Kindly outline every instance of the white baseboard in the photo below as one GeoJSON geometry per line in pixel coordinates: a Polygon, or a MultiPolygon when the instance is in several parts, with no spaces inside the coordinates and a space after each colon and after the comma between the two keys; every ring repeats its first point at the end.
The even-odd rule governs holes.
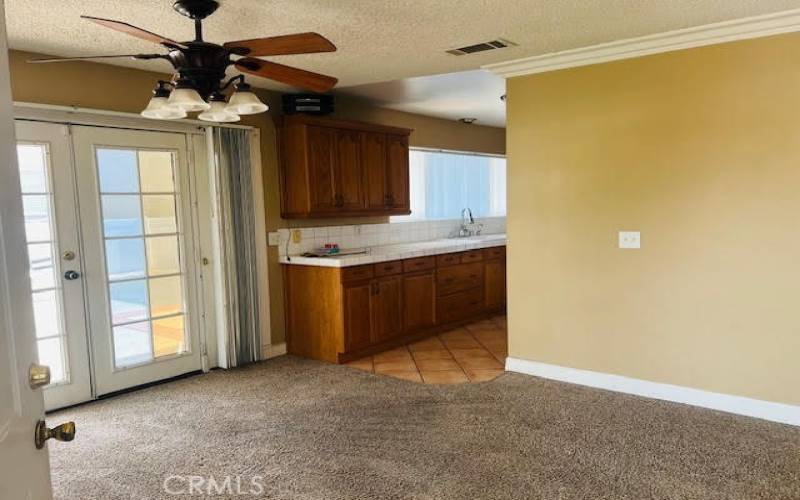
{"type": "Polygon", "coordinates": [[[268,359],[280,356],[286,354],[287,350],[285,342],[280,344],[266,345],[262,345],[262,359],[268,359]]]}
{"type": "Polygon", "coordinates": [[[800,406],[771,402],[660,383],[603,373],[565,367],[509,357],[506,362],[506,370],[565,382],[629,394],[680,403],[797,426],[800,426],[800,406]]]}

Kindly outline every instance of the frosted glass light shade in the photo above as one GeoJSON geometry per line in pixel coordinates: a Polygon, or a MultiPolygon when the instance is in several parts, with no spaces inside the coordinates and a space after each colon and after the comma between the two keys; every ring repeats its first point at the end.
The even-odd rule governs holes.
{"type": "Polygon", "coordinates": [[[237,115],[244,115],[255,114],[267,111],[270,108],[265,104],[252,92],[248,90],[237,90],[230,98],[226,110],[237,115]]]}
{"type": "Polygon", "coordinates": [[[141,113],[142,116],[152,119],[179,119],[187,116],[186,112],[180,109],[169,106],[167,97],[155,96],[149,102],[146,108],[141,113]]]}
{"type": "Polygon", "coordinates": [[[210,104],[210,108],[197,116],[201,120],[212,122],[236,122],[240,120],[240,117],[236,114],[228,110],[225,101],[216,100],[212,100],[210,104]]]}
{"type": "Polygon", "coordinates": [[[191,112],[204,111],[210,108],[210,105],[204,101],[197,91],[191,88],[181,88],[179,87],[172,91],[168,99],[168,105],[186,112],[191,112]]]}

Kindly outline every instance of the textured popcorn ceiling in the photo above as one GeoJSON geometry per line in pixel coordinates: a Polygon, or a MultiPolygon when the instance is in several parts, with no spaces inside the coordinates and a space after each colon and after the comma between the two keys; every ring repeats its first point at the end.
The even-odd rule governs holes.
{"type": "MultiPolygon", "coordinates": [[[[340,50],[332,54],[275,57],[275,61],[329,74],[340,78],[340,87],[474,69],[483,64],[596,44],[609,41],[800,7],[799,0],[368,0],[221,0],[222,6],[206,23],[206,39],[217,42],[315,30],[331,39],[340,50]],[[477,55],[456,57],[443,52],[447,49],[496,38],[502,37],[518,43],[517,47],[477,55]]],[[[177,40],[191,39],[194,35],[191,22],[173,11],[169,0],[5,0],[9,41],[12,48],[62,56],[157,51],[158,46],[82,21],[78,16],[84,14],[121,20],[177,40]]],[[[165,61],[133,61],[124,59],[114,64],[165,71],[170,68],[165,61]]],[[[256,85],[271,86],[267,81],[253,78],[256,85]]]]}

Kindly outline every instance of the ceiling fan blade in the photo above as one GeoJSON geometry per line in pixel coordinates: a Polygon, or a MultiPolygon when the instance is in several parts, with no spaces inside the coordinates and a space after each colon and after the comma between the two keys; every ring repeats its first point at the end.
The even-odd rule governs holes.
{"type": "Polygon", "coordinates": [[[186,49],[186,46],[175,41],[124,22],[94,17],[88,16],[80,16],[83,18],[105,27],[145,40],[164,45],[168,47],[181,48],[186,49]]]}
{"type": "Polygon", "coordinates": [[[43,63],[64,62],[88,60],[98,59],[119,58],[123,58],[127,57],[137,59],[150,59],[165,58],[166,56],[159,54],[128,54],[124,55],[99,55],[91,56],[69,57],[45,58],[32,59],[27,61],[29,63],[43,63]]]}
{"type": "Polygon", "coordinates": [[[236,61],[234,66],[241,71],[273,80],[289,85],[317,92],[326,92],[332,89],[338,81],[336,78],[288,66],[253,58],[246,57],[236,61]]]}
{"type": "Polygon", "coordinates": [[[326,52],[332,52],[337,50],[335,45],[323,36],[312,32],[288,35],[228,42],[222,45],[227,49],[242,55],[253,56],[266,56],[300,54],[326,52]]]}

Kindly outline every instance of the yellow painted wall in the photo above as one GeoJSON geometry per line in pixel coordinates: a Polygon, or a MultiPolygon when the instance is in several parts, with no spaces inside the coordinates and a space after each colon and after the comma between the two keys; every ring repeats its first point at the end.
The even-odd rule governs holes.
{"type": "Polygon", "coordinates": [[[800,404],[800,35],[794,34],[694,49],[513,79],[508,81],[509,239],[509,299],[510,353],[512,357],[790,404],[800,404]],[[642,250],[618,250],[617,231],[641,230],[642,250]]]}
{"type": "MultiPolygon", "coordinates": [[[[26,63],[27,59],[43,56],[19,51],[10,51],[10,60],[13,98],[17,101],[81,107],[137,113],[146,106],[156,79],[170,79],[168,75],[90,62],[75,62],[34,65],[26,63]]],[[[466,125],[451,121],[371,107],[352,99],[339,99],[335,117],[413,128],[409,143],[413,146],[502,154],[505,150],[505,130],[496,128],[466,125]]],[[[309,220],[285,220],[280,218],[276,139],[273,117],[281,113],[280,96],[277,92],[257,90],[262,99],[272,107],[268,113],[246,117],[241,124],[257,127],[261,134],[262,172],[265,186],[267,231],[285,227],[317,226],[385,222],[385,218],[364,218],[309,220]]],[[[272,343],[276,344],[285,341],[282,277],[277,248],[270,246],[268,256],[270,286],[272,343]]]]}

